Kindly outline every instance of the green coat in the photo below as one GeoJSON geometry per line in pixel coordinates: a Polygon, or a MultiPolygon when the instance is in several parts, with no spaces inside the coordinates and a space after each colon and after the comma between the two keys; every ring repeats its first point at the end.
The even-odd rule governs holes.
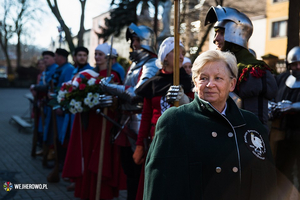
{"type": "Polygon", "coordinates": [[[217,111],[207,102],[201,100],[196,93],[195,98],[193,102],[182,106],[169,108],[159,119],[156,128],[155,136],[148,153],[146,161],[145,174],[144,200],[192,200],[196,199],[203,200],[221,200],[225,199],[232,200],[272,200],[276,199],[276,174],[272,156],[268,140],[268,135],[265,128],[254,114],[244,110],[239,110],[231,98],[227,100],[226,118],[217,111]]]}

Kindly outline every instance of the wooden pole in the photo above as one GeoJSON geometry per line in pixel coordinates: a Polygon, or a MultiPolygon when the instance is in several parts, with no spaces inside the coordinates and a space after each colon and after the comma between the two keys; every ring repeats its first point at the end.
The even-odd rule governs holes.
{"type": "MultiPolygon", "coordinates": [[[[100,199],[101,191],[102,171],[103,169],[103,161],[104,149],[105,141],[106,127],[107,121],[103,116],[102,119],[102,123],[101,140],[100,145],[99,162],[98,166],[97,183],[95,200],[99,200],[100,199]]],[[[107,72],[107,76],[108,78],[111,74],[111,68],[112,64],[111,57],[112,59],[112,54],[113,36],[111,39],[111,45],[110,54],[108,58],[107,72]]],[[[106,106],[103,111],[104,115],[107,115],[108,110],[106,106]]]]}
{"type": "Polygon", "coordinates": [[[37,92],[34,98],[33,104],[34,116],[34,124],[33,139],[32,144],[31,155],[32,157],[36,157],[36,148],[38,137],[38,125],[39,115],[38,98],[37,99],[38,94],[37,92]]]}
{"type": "MultiPolygon", "coordinates": [[[[179,50],[179,35],[180,37],[179,30],[180,30],[179,23],[179,0],[174,0],[174,57],[173,74],[173,85],[179,85],[179,57],[180,59],[179,50]]],[[[175,101],[174,104],[174,106],[178,107],[179,105],[179,101],[175,101]]]]}
{"type": "MultiPolygon", "coordinates": [[[[54,168],[49,174],[47,177],[47,181],[51,183],[58,182],[60,181],[59,172],[59,168],[58,151],[58,147],[57,149],[58,141],[57,142],[58,135],[57,124],[56,113],[53,107],[51,109],[52,120],[53,130],[53,137],[54,151],[55,163],[54,168]]],[[[51,80],[51,87],[50,92],[53,93],[54,91],[54,87],[53,80],[51,80]]]]}
{"type": "Polygon", "coordinates": [[[54,111],[52,107],[52,112],[53,130],[53,136],[54,142],[53,140],[54,147],[54,151],[55,163],[54,168],[49,174],[47,177],[47,181],[51,183],[58,182],[59,182],[60,179],[59,174],[59,166],[58,153],[58,149],[57,147],[58,143],[57,139],[58,135],[57,128],[57,122],[55,110],[54,111]]]}
{"type": "MultiPolygon", "coordinates": [[[[105,141],[106,125],[106,120],[103,116],[102,119],[102,124],[101,139],[100,148],[99,161],[98,168],[97,183],[96,194],[95,199],[98,200],[100,199],[101,189],[102,174],[103,164],[104,146],[105,141]]],[[[103,114],[107,115],[107,108],[104,108],[103,114]]]]}

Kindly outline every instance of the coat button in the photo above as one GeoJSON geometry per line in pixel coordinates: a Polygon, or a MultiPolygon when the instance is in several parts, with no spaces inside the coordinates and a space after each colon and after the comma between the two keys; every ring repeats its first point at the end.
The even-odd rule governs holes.
{"type": "Polygon", "coordinates": [[[217,137],[217,133],[216,132],[212,132],[212,136],[215,137],[217,137]]]}
{"type": "Polygon", "coordinates": [[[235,174],[236,173],[238,172],[238,168],[237,167],[233,167],[232,170],[235,174]]]}
{"type": "Polygon", "coordinates": [[[220,173],[222,169],[220,168],[222,167],[216,167],[216,172],[219,173],[220,173]]]}
{"type": "Polygon", "coordinates": [[[228,137],[233,137],[233,133],[231,132],[229,132],[228,135],[228,137]]]}

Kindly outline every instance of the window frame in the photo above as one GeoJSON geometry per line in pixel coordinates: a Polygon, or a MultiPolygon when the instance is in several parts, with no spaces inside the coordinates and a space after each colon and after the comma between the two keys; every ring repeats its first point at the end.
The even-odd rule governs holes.
{"type": "Polygon", "coordinates": [[[272,0],[272,2],[273,4],[285,2],[290,1],[288,0],[272,0]]]}
{"type": "Polygon", "coordinates": [[[270,33],[269,35],[270,39],[286,38],[288,33],[288,19],[286,18],[282,18],[278,19],[274,19],[270,21],[270,33]],[[286,22],[286,28],[285,35],[280,35],[280,23],[282,22],[286,22]],[[274,25],[275,23],[279,23],[279,27],[278,30],[279,28],[278,33],[279,31],[278,35],[274,35],[274,25]]]}

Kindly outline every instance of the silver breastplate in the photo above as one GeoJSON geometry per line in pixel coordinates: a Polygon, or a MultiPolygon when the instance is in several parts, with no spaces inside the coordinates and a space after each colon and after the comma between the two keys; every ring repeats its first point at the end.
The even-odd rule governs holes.
{"type": "Polygon", "coordinates": [[[132,65],[131,65],[129,70],[126,76],[126,78],[124,82],[124,85],[133,87],[137,84],[139,76],[142,66],[139,67],[135,64],[137,63],[132,63],[132,65]]]}

